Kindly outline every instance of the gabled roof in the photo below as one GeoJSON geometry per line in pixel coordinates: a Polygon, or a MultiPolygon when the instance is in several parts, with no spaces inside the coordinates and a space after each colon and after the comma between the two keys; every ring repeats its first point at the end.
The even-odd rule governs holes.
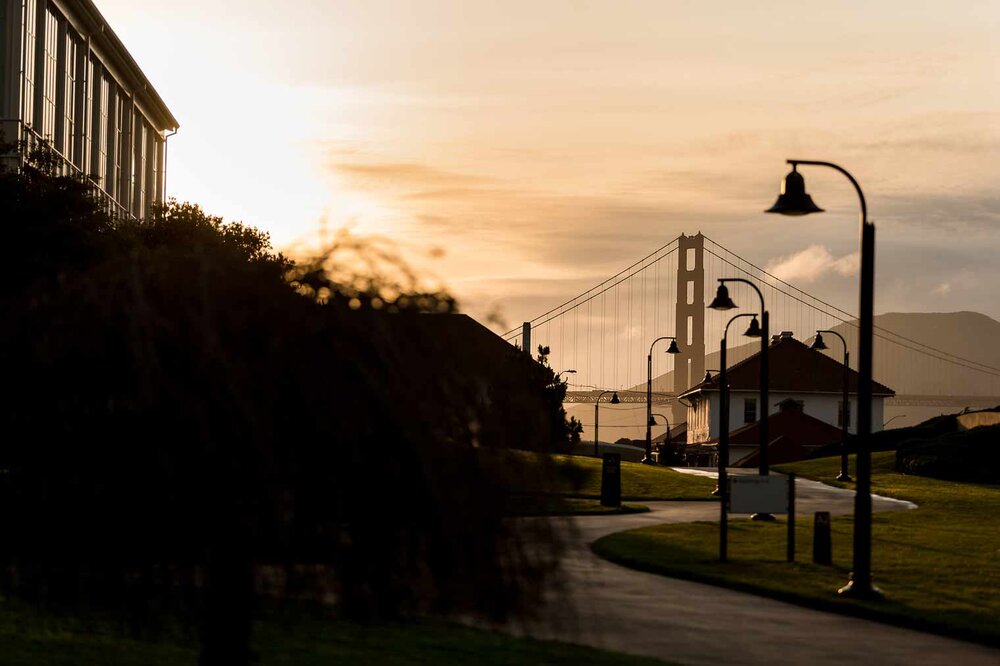
{"type": "MultiPolygon", "coordinates": [[[[843,365],[818,351],[813,350],[803,343],[789,336],[783,336],[769,346],[769,390],[773,392],[841,394],[843,389],[843,365]]],[[[727,368],[727,380],[732,391],[758,391],[760,383],[760,352],[727,368]]],[[[680,395],[685,396],[700,392],[719,391],[719,377],[715,377],[692,387],[680,395]]],[[[873,380],[871,393],[876,396],[894,396],[896,391],[873,380]]],[[[848,389],[851,394],[857,394],[859,376],[856,371],[848,369],[848,389]]]]}

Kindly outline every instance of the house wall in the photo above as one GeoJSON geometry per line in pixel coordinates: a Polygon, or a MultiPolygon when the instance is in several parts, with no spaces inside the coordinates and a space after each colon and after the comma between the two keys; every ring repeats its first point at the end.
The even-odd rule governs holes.
{"type": "Polygon", "coordinates": [[[688,443],[697,443],[706,441],[715,436],[719,431],[719,393],[708,393],[699,396],[697,400],[692,402],[693,406],[688,408],[687,424],[688,430],[688,443]]]}
{"type": "MultiPolygon", "coordinates": [[[[698,443],[717,438],[720,433],[718,393],[709,393],[698,398],[694,408],[688,409],[688,443],[698,443]]],[[[769,414],[776,414],[779,410],[777,404],[789,398],[802,401],[804,413],[837,427],[839,406],[841,396],[828,394],[799,394],[784,392],[770,392],[769,397],[770,404],[769,414]]],[[[744,426],[744,400],[747,398],[759,400],[759,393],[754,391],[733,391],[730,396],[730,432],[744,426]]],[[[872,407],[872,432],[882,431],[884,408],[884,398],[874,397],[872,407]]],[[[849,432],[855,433],[857,424],[857,398],[850,396],[850,422],[849,432]]],[[[759,417],[759,403],[756,413],[759,417]]]]}

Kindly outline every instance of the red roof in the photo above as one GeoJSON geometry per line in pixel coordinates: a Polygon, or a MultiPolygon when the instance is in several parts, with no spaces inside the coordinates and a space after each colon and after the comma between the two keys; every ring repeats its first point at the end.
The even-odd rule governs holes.
{"type": "MultiPolygon", "coordinates": [[[[791,337],[781,337],[769,346],[769,391],[774,392],[801,393],[824,393],[841,394],[843,389],[843,365],[818,351],[791,337]]],[[[758,391],[760,384],[760,352],[727,368],[727,379],[732,391],[758,391]]],[[[702,391],[719,391],[718,375],[710,380],[689,388],[681,396],[702,391]]],[[[896,391],[873,380],[871,393],[876,396],[894,396],[896,391]]],[[[856,371],[848,369],[848,385],[850,394],[857,394],[859,376],[856,371]]]]}
{"type": "MultiPolygon", "coordinates": [[[[776,464],[801,460],[806,452],[830,444],[840,442],[842,437],[842,430],[803,412],[799,406],[782,404],[782,410],[768,416],[769,437],[771,441],[768,447],[769,463],[776,464]]],[[[743,426],[731,432],[729,439],[730,446],[749,446],[758,447],[753,452],[736,462],[732,466],[741,467],[757,465],[760,441],[759,422],[754,422],[743,426]]]]}

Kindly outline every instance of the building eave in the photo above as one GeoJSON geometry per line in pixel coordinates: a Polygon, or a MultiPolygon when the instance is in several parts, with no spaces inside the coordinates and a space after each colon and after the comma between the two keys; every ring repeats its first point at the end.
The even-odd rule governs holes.
{"type": "Polygon", "coordinates": [[[159,132],[171,132],[179,129],[179,123],[155,88],[92,0],[75,0],[71,6],[76,11],[96,49],[107,57],[115,59],[113,63],[129,81],[124,81],[132,87],[132,92],[151,116],[149,119],[159,132]]]}

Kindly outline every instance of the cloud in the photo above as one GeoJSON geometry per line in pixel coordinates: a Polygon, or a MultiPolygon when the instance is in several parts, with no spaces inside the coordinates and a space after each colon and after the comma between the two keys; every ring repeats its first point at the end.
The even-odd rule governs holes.
{"type": "Polygon", "coordinates": [[[859,269],[859,254],[855,252],[839,258],[834,257],[826,247],[821,245],[812,245],[797,253],[779,258],[771,261],[766,265],[766,271],[787,282],[799,282],[812,283],[825,274],[833,272],[843,276],[854,275],[859,269]]]}
{"type": "Polygon", "coordinates": [[[935,288],[931,290],[931,294],[942,295],[946,295],[950,293],[952,289],[950,282],[944,282],[939,285],[935,288]]]}

